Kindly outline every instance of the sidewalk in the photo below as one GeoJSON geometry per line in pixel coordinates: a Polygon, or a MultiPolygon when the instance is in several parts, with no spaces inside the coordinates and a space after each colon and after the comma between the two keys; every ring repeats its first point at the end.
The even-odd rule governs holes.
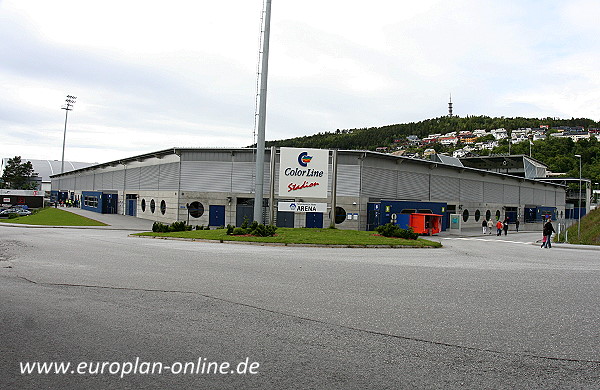
{"type": "Polygon", "coordinates": [[[58,226],[36,225],[2,223],[2,226],[8,226],[28,228],[59,228],[82,229],[118,230],[123,230],[139,232],[143,232],[152,231],[152,226],[154,221],[135,217],[116,214],[102,214],[74,207],[60,207],[61,210],[73,213],[107,224],[109,226],[58,226]]]}
{"type": "MultiPolygon", "coordinates": [[[[494,228],[491,234],[483,234],[481,227],[468,227],[466,228],[461,228],[460,231],[456,229],[448,229],[438,234],[440,236],[457,236],[470,237],[474,236],[489,237],[496,237],[496,229],[494,228]]],[[[509,230],[508,235],[520,234],[525,233],[537,233],[542,234],[542,229],[541,225],[537,230],[535,226],[531,225],[519,230],[517,233],[515,230],[509,230]]],[[[504,236],[504,231],[501,235],[504,236]]]]}
{"type": "MultiPolygon", "coordinates": [[[[478,237],[482,239],[515,240],[522,239],[524,238],[534,245],[541,246],[542,236],[542,228],[536,229],[537,230],[531,229],[535,226],[528,226],[529,230],[519,230],[519,232],[509,230],[507,235],[497,236],[495,230],[490,234],[483,234],[481,228],[469,227],[471,228],[463,228],[460,232],[457,230],[446,230],[430,238],[436,237],[442,239],[446,238],[465,237],[478,237]],[[527,235],[529,237],[522,237],[527,235]]],[[[600,251],[600,246],[594,245],[581,245],[565,243],[552,242],[552,248],[580,249],[600,251]]],[[[424,239],[429,237],[423,236],[424,239]]]]}
{"type": "Polygon", "coordinates": [[[102,214],[74,207],[69,208],[63,207],[62,210],[70,212],[92,219],[102,222],[108,225],[107,227],[97,227],[100,228],[109,228],[123,230],[152,231],[152,226],[155,221],[125,215],[115,214],[102,214]]]}

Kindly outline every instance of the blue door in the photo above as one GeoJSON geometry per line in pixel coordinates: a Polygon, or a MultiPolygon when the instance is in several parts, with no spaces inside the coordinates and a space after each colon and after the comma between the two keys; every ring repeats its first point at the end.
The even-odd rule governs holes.
{"type": "Polygon", "coordinates": [[[209,208],[209,226],[225,226],[225,206],[223,205],[210,205],[209,208]]]}
{"type": "Polygon", "coordinates": [[[130,216],[136,216],[137,204],[136,199],[127,199],[127,210],[126,214],[130,216]]]}
{"type": "Polygon", "coordinates": [[[306,213],[306,227],[309,228],[323,228],[323,213],[313,212],[308,212],[310,213],[306,213]]]}

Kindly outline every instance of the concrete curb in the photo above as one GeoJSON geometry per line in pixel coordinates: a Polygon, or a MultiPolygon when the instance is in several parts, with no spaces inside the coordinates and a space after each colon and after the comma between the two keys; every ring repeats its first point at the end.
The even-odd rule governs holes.
{"type": "Polygon", "coordinates": [[[298,244],[276,243],[255,242],[249,241],[238,241],[220,240],[198,239],[193,238],[171,237],[143,236],[130,234],[129,237],[152,239],[172,240],[181,241],[230,244],[253,245],[263,246],[286,247],[303,247],[326,248],[348,248],[361,249],[359,248],[368,249],[378,248],[385,249],[440,249],[432,246],[414,246],[392,245],[356,245],[346,244],[336,245],[314,244],[298,244]]]}
{"type": "MultiPolygon", "coordinates": [[[[600,246],[588,245],[582,245],[563,243],[552,243],[552,247],[548,249],[556,249],[554,248],[563,249],[576,249],[583,250],[600,251],[600,246]]],[[[538,243],[537,242],[532,244],[533,245],[540,246],[542,242],[538,243]]]]}

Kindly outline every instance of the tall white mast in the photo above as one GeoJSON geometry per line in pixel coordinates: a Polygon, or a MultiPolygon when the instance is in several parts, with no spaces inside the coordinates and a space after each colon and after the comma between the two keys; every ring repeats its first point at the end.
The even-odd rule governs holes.
{"type": "MultiPolygon", "coordinates": [[[[264,223],[262,212],[263,199],[264,177],[265,149],[265,136],[266,114],[268,64],[269,50],[270,23],[271,11],[271,0],[266,0],[265,9],[265,15],[264,24],[261,69],[260,97],[256,152],[256,171],[255,188],[254,211],[254,220],[260,223],[264,223]]],[[[268,206],[273,208],[273,205],[268,206]]]]}

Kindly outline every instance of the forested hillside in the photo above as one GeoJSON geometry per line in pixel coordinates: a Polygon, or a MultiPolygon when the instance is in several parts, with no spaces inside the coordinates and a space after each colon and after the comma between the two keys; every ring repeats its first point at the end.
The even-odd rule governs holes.
{"type": "MultiPolygon", "coordinates": [[[[410,135],[416,135],[420,138],[436,133],[444,134],[454,131],[472,131],[478,129],[490,130],[500,128],[504,128],[510,131],[522,128],[540,129],[540,125],[546,125],[550,128],[582,126],[587,129],[600,127],[600,123],[586,118],[561,119],[555,118],[512,118],[479,116],[458,117],[443,117],[416,122],[369,128],[336,130],[329,132],[294,138],[267,142],[267,146],[279,146],[336,149],[374,150],[378,147],[393,145],[395,140],[403,139],[410,135]]],[[[575,142],[568,138],[558,138],[549,136],[546,140],[535,141],[531,149],[532,157],[548,165],[553,172],[563,172],[572,177],[579,177],[579,161],[575,154],[582,155],[583,177],[591,179],[593,183],[600,182],[600,144],[596,138],[575,142]]],[[[511,145],[511,154],[522,154],[529,155],[530,147],[528,142],[511,145]]],[[[509,149],[508,141],[503,140],[498,147],[491,151],[492,154],[508,153],[509,149]]],[[[433,147],[439,152],[452,152],[451,148],[438,145],[433,147]]],[[[488,150],[481,154],[490,154],[488,150]]]]}

